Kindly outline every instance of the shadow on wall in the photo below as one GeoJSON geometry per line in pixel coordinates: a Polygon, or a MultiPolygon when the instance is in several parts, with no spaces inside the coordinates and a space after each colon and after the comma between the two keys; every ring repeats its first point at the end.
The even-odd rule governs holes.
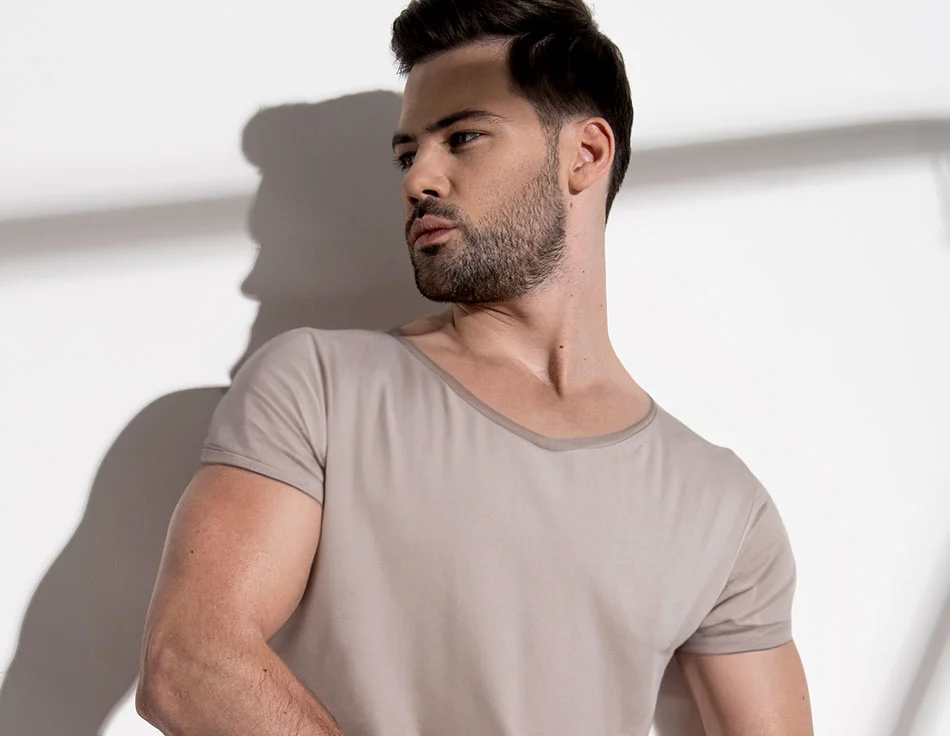
{"type": "Polygon", "coordinates": [[[942,206],[948,205],[945,195],[950,184],[950,119],[944,117],[885,120],[841,125],[817,129],[797,130],[706,141],[633,151],[628,175],[621,193],[631,193],[673,186],[679,190],[684,185],[721,184],[730,179],[740,179],[765,184],[777,183],[786,184],[796,179],[813,177],[817,170],[845,166],[853,171],[855,166],[915,158],[927,162],[934,173],[936,187],[942,206]]]}
{"type": "MultiPolygon", "coordinates": [[[[81,523],[38,586],[26,612],[16,652],[0,688],[0,734],[23,736],[92,736],[100,732],[114,707],[126,696],[136,679],[144,617],[157,571],[168,522],[179,497],[198,468],[198,454],[213,411],[225,388],[206,387],[177,392],[156,400],[133,418],[109,449],[96,474],[81,523]]],[[[435,310],[416,290],[403,237],[398,173],[390,162],[389,140],[399,115],[400,97],[392,92],[370,92],[312,105],[295,105],[262,110],[247,123],[242,140],[245,156],[260,169],[260,184],[249,213],[249,230],[261,249],[242,291],[261,302],[245,354],[231,372],[265,341],[281,332],[303,325],[331,328],[389,328],[435,310]]],[[[120,215],[121,224],[111,230],[124,232],[126,245],[137,242],[135,224],[120,215]]],[[[57,235],[60,241],[76,242],[68,221],[57,235]]],[[[40,227],[48,244],[55,246],[55,233],[40,227]]],[[[155,234],[148,224],[140,234],[146,241],[155,234]]],[[[189,210],[192,221],[202,218],[189,210]]]]}

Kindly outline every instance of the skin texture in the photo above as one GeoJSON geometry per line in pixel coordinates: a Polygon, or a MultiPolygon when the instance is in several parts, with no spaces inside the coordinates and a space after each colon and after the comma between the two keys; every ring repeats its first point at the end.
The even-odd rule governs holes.
{"type": "Polygon", "coordinates": [[[165,734],[200,734],[207,736],[243,733],[271,736],[337,736],[343,732],[313,694],[299,682],[266,643],[295,609],[304,591],[321,531],[322,506],[295,488],[239,468],[210,465],[201,469],[186,489],[172,517],[152,601],[147,615],[136,704],[139,714],[165,734]]]}
{"type": "Polygon", "coordinates": [[[770,650],[726,655],[705,655],[680,652],[675,656],[698,706],[707,736],[813,736],[810,701],[803,667],[794,641],[770,650]]]}
{"type": "MultiPolygon", "coordinates": [[[[405,167],[402,195],[407,231],[421,214],[438,215],[459,225],[436,243],[409,249],[417,284],[423,293],[450,306],[443,312],[404,326],[405,335],[487,404],[532,430],[555,437],[588,436],[615,431],[640,421],[651,407],[648,395],[632,379],[613,350],[607,331],[604,237],[606,197],[614,151],[614,136],[607,122],[595,115],[566,121],[559,131],[545,131],[530,104],[512,92],[502,42],[464,46],[415,66],[407,82],[393,150],[405,167]],[[488,111],[492,117],[463,115],[470,110],[488,111]]],[[[140,714],[165,734],[335,735],[343,733],[326,710],[266,644],[289,617],[303,596],[320,535],[323,509],[314,499],[284,484],[238,468],[210,465],[195,474],[173,516],[146,624],[136,705],[140,714]]],[[[805,680],[794,644],[771,651],[728,655],[678,655],[710,735],[798,736],[811,733],[805,680]]]]}
{"type": "MultiPolygon", "coordinates": [[[[536,175],[477,223],[471,221],[460,208],[436,197],[426,197],[418,200],[406,225],[407,243],[418,289],[426,297],[434,301],[474,304],[515,300],[523,296],[546,281],[559,266],[564,254],[566,212],[557,179],[558,163],[557,141],[555,137],[548,148],[548,158],[542,162],[536,175]],[[458,229],[437,243],[414,247],[409,235],[409,228],[413,220],[429,215],[452,221],[458,229]]],[[[449,144],[460,148],[488,138],[488,134],[475,131],[451,134],[449,144]]],[[[408,167],[418,154],[408,153],[399,158],[401,166],[408,167]]]]}

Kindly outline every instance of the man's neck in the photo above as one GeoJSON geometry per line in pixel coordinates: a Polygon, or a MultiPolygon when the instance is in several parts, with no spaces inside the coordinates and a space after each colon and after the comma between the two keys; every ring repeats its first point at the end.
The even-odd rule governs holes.
{"type": "Polygon", "coordinates": [[[617,379],[624,371],[608,337],[605,288],[591,288],[581,284],[550,284],[515,302],[489,305],[452,304],[443,314],[442,329],[462,354],[475,359],[509,362],[532,374],[561,394],[584,389],[592,384],[617,379]]]}

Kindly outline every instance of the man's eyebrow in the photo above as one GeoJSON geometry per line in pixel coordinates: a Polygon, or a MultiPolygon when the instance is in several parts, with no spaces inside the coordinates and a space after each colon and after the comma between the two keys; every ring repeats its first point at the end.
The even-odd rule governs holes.
{"type": "MultiPolygon", "coordinates": [[[[503,122],[507,119],[500,115],[483,110],[475,109],[465,109],[447,115],[428,126],[425,131],[430,134],[449,127],[463,120],[483,120],[493,122],[503,122]]],[[[407,133],[398,131],[392,137],[392,145],[394,149],[401,144],[412,143],[415,139],[407,133]]]]}

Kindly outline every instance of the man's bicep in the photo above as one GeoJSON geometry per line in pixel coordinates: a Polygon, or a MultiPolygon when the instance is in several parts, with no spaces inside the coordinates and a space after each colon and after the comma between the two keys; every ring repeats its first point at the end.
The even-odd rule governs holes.
{"type": "Polygon", "coordinates": [[[146,626],[147,635],[155,626],[170,627],[180,632],[208,625],[257,628],[266,640],[283,625],[298,604],[305,589],[321,532],[322,506],[311,497],[286,484],[241,468],[208,464],[198,471],[185,491],[172,517],[146,626]]]}
{"type": "Polygon", "coordinates": [[[675,656],[700,712],[707,736],[813,736],[810,700],[803,666],[794,641],[774,648],[733,654],[710,655],[678,651],[675,656]]]}

